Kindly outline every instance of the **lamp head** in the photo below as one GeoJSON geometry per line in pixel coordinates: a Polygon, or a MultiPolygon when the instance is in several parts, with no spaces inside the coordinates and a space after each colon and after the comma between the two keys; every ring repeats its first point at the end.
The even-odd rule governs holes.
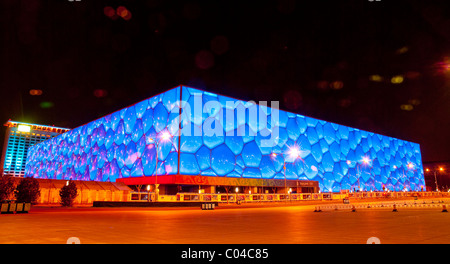
{"type": "Polygon", "coordinates": [[[170,133],[166,131],[162,133],[161,138],[162,141],[166,141],[170,139],[171,137],[170,133]]]}
{"type": "Polygon", "coordinates": [[[364,157],[363,159],[363,163],[365,164],[369,164],[370,160],[368,157],[364,157]]]}

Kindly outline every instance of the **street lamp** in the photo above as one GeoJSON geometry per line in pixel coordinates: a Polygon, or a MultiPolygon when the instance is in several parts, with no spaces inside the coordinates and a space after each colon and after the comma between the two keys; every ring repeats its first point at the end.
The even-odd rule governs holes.
{"type": "MultiPolygon", "coordinates": [[[[296,146],[292,147],[288,147],[289,149],[288,153],[287,153],[289,157],[294,159],[294,163],[296,159],[300,157],[300,153],[301,153],[300,149],[296,146]]],[[[287,202],[287,197],[288,193],[287,188],[286,169],[286,161],[284,157],[283,158],[283,162],[284,176],[285,202],[287,202]]],[[[272,157],[276,157],[277,155],[276,153],[272,153],[272,157]]],[[[290,198],[290,194],[289,192],[289,196],[290,198]]]]}
{"type": "MultiPolygon", "coordinates": [[[[437,182],[437,173],[438,171],[443,172],[444,170],[444,168],[443,167],[439,167],[437,171],[437,169],[433,170],[435,179],[436,191],[437,192],[439,192],[439,190],[437,182]]],[[[429,172],[430,172],[430,169],[426,168],[426,171],[429,172]]]]}
{"type": "MultiPolygon", "coordinates": [[[[409,171],[413,171],[414,174],[416,170],[415,165],[414,163],[410,162],[407,164],[407,167],[409,171]]],[[[404,187],[406,188],[406,192],[407,190],[408,192],[407,187],[404,187]]],[[[411,188],[411,191],[413,191],[413,188],[411,188]]],[[[404,169],[403,171],[403,176],[404,174],[404,169]]]]}
{"type": "MultiPolygon", "coordinates": [[[[284,175],[284,179],[285,195],[285,202],[287,202],[286,198],[287,192],[286,194],[287,189],[286,191],[287,186],[286,181],[286,163],[284,157],[283,159],[283,165],[284,175]]],[[[276,153],[272,153],[272,157],[276,157],[277,155],[276,153]]]]}
{"type": "Polygon", "coordinates": [[[157,174],[158,164],[158,148],[159,144],[162,140],[162,142],[168,141],[171,137],[170,133],[166,131],[160,135],[159,140],[157,139],[158,137],[157,135],[155,140],[154,138],[149,138],[149,143],[152,144],[152,143],[155,144],[156,155],[156,159],[155,178],[155,201],[159,200],[158,199],[159,191],[159,184],[157,184],[157,180],[158,172],[157,174]]]}
{"type": "MultiPolygon", "coordinates": [[[[361,164],[358,163],[357,165],[357,169],[358,179],[357,177],[358,183],[358,191],[361,191],[360,182],[360,176],[361,176],[360,174],[361,164]]],[[[366,156],[362,158],[362,164],[367,165],[370,163],[370,159],[366,156]]],[[[348,162],[347,162],[348,164],[350,163],[348,162]]]]}

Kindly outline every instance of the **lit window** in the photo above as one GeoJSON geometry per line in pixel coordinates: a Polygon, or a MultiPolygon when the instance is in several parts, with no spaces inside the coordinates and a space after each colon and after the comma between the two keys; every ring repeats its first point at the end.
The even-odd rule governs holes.
{"type": "Polygon", "coordinates": [[[23,132],[30,132],[31,128],[30,126],[24,125],[18,125],[18,131],[23,132]]]}

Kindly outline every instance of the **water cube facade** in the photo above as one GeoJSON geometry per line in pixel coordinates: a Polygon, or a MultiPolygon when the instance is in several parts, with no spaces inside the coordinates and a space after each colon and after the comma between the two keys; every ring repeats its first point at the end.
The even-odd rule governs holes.
{"type": "Polygon", "coordinates": [[[302,180],[317,181],[322,192],[359,189],[378,191],[385,189],[396,191],[425,189],[424,175],[419,144],[360,130],[280,110],[252,102],[246,102],[185,86],[180,86],[71,130],[61,135],[33,146],[29,150],[25,174],[36,178],[111,181],[126,178],[156,176],[169,175],[186,175],[235,178],[302,180]],[[294,157],[289,154],[294,147],[299,150],[294,157]],[[165,140],[159,139],[162,134],[171,135],[165,140]]]}

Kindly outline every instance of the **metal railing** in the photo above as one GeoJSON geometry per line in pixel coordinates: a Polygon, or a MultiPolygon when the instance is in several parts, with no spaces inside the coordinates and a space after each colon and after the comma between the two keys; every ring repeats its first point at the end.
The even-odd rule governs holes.
{"type": "MultiPolygon", "coordinates": [[[[251,194],[235,193],[231,194],[217,193],[179,193],[174,196],[176,197],[175,201],[181,202],[185,201],[212,202],[218,202],[225,203],[236,202],[238,201],[247,203],[262,202],[299,201],[310,200],[339,200],[344,198],[348,195],[344,194],[316,193],[283,194],[251,194]]],[[[173,197],[169,201],[174,201],[173,197]]]]}
{"type": "MultiPolygon", "coordinates": [[[[168,195],[160,194],[158,197],[158,201],[165,202],[218,202],[225,203],[236,202],[238,201],[247,203],[262,202],[280,202],[289,201],[293,202],[298,201],[328,201],[348,199],[377,199],[390,198],[395,199],[412,198],[416,199],[421,198],[442,197],[446,197],[450,198],[450,193],[444,192],[354,192],[352,193],[299,193],[283,194],[277,193],[261,194],[227,193],[178,193],[175,195],[168,195]]],[[[148,194],[150,197],[149,201],[154,201],[154,192],[131,192],[131,200],[138,201],[140,196],[140,201],[148,201],[148,194]]]]}
{"type": "Polygon", "coordinates": [[[407,200],[385,201],[379,201],[363,202],[359,201],[351,204],[341,204],[343,203],[335,204],[330,204],[322,205],[318,208],[321,210],[340,210],[363,209],[392,209],[396,208],[401,209],[440,209],[444,206],[450,205],[450,198],[438,198],[431,200],[428,198],[425,200],[418,201],[414,200],[407,200]]]}
{"type": "Polygon", "coordinates": [[[433,197],[450,197],[450,193],[446,192],[393,192],[389,191],[389,192],[385,191],[387,192],[356,192],[348,193],[348,197],[351,198],[361,198],[359,199],[368,198],[399,198],[416,197],[420,198],[433,197]]]}

